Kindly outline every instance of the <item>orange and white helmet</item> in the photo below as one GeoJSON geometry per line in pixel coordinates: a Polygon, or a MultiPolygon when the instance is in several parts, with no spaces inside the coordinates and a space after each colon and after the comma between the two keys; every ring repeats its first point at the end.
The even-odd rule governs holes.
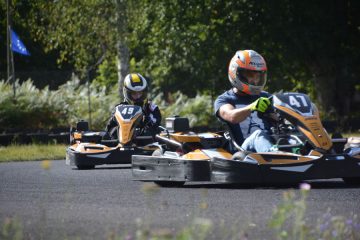
{"type": "Polygon", "coordinates": [[[228,70],[228,77],[231,84],[240,91],[246,94],[253,95],[259,95],[263,89],[266,83],[267,79],[267,68],[266,63],[264,59],[260,54],[253,50],[241,50],[236,52],[230,62],[228,70]]]}
{"type": "Polygon", "coordinates": [[[124,78],[123,94],[126,102],[130,104],[136,105],[143,106],[147,100],[147,96],[148,86],[146,79],[140,74],[138,73],[134,73],[136,74],[129,74],[124,78]]]}

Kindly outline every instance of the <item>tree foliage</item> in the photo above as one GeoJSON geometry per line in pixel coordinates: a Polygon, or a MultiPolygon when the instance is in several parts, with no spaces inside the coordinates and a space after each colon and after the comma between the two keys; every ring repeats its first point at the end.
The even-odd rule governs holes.
{"type": "Polygon", "coordinates": [[[336,115],[349,115],[352,109],[351,103],[355,93],[355,85],[359,78],[359,72],[356,66],[359,62],[359,20],[356,9],[360,9],[357,1],[331,1],[326,4],[319,2],[297,2],[285,0],[272,2],[264,1],[196,1],[186,2],[179,0],[160,2],[142,1],[138,22],[134,24],[135,37],[134,56],[148,56],[139,61],[143,71],[147,71],[152,76],[156,77],[155,84],[163,91],[173,92],[179,89],[189,95],[194,95],[199,91],[217,94],[229,86],[227,82],[227,64],[237,49],[254,49],[260,52],[268,61],[270,81],[268,88],[271,91],[285,90],[302,91],[316,96],[323,109],[336,115]]]}
{"type": "Polygon", "coordinates": [[[130,50],[131,64],[131,71],[136,71],[150,77],[153,91],[156,95],[161,93],[167,103],[172,103],[172,94],[179,91],[190,97],[206,94],[213,101],[215,97],[230,86],[227,79],[227,65],[235,51],[241,49],[254,49],[265,57],[269,68],[267,90],[272,93],[280,90],[291,91],[301,91],[309,94],[315,99],[326,116],[341,119],[345,116],[359,115],[360,109],[354,100],[359,91],[360,70],[357,66],[360,62],[360,20],[358,12],[360,5],[359,1],[353,0],[309,1],[293,1],[289,0],[267,1],[243,0],[236,1],[204,0],[185,1],[181,0],[161,1],[139,0],[92,0],[86,1],[74,0],[68,1],[42,0],[31,2],[16,0],[17,12],[15,19],[27,18],[22,23],[30,31],[31,37],[42,43],[47,51],[56,50],[60,52],[59,62],[73,63],[75,69],[80,71],[94,65],[104,55],[106,60],[99,68],[98,83],[110,86],[114,82],[117,46],[119,38],[124,39],[130,50]],[[127,28],[119,28],[119,15],[126,19],[127,28]]]}
{"type": "Polygon", "coordinates": [[[91,0],[87,1],[74,0],[68,1],[53,1],[41,0],[32,2],[29,15],[29,25],[37,27],[30,28],[35,40],[40,41],[44,44],[46,51],[59,50],[60,54],[58,59],[58,63],[71,62],[77,71],[82,72],[87,70],[98,63],[101,58],[113,56],[116,51],[116,26],[115,11],[112,1],[91,0]]]}

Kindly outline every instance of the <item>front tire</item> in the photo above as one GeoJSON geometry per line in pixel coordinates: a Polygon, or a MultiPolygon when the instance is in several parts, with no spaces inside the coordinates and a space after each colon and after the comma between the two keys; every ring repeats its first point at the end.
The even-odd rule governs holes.
{"type": "Polygon", "coordinates": [[[155,181],[153,182],[161,187],[182,187],[185,183],[185,181],[155,181]]]}
{"type": "Polygon", "coordinates": [[[77,165],[76,168],[77,166],[78,170],[88,170],[96,168],[95,167],[95,165],[77,165]]]}

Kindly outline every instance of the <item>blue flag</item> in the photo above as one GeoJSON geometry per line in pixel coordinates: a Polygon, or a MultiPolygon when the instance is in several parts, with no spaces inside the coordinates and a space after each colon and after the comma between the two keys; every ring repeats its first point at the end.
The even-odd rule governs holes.
{"type": "Polygon", "coordinates": [[[16,52],[23,55],[30,55],[30,54],[23,43],[21,41],[15,32],[11,29],[10,28],[11,34],[11,48],[13,52],[16,52]]]}

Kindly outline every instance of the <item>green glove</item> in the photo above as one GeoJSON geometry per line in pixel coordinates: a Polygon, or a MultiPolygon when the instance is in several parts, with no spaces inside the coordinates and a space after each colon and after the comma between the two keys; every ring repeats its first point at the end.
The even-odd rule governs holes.
{"type": "Polygon", "coordinates": [[[257,99],[257,100],[250,104],[250,109],[253,111],[265,112],[271,103],[269,99],[264,97],[261,97],[257,99]]]}

